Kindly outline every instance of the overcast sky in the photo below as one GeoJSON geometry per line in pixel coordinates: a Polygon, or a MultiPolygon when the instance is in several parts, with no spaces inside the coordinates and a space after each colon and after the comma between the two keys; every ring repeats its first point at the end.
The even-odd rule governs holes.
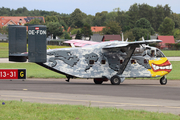
{"type": "Polygon", "coordinates": [[[60,13],[64,13],[69,14],[73,12],[76,8],[78,8],[83,12],[87,14],[95,15],[98,12],[106,11],[110,12],[113,11],[114,8],[120,8],[120,10],[128,11],[129,7],[135,3],[142,4],[142,3],[146,3],[151,6],[155,7],[158,4],[163,6],[168,3],[174,13],[180,13],[180,0],[3,0],[3,2],[1,2],[1,7],[9,8],[11,9],[15,9],[25,7],[29,10],[33,10],[35,9],[49,11],[54,11],[60,13]]]}

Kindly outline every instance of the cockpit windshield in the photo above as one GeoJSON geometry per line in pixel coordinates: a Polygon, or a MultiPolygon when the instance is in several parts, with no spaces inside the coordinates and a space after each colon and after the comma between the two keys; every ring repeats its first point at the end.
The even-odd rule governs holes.
{"type": "Polygon", "coordinates": [[[146,49],[143,54],[143,56],[147,55],[151,57],[165,57],[165,55],[158,49],[146,49]]]}
{"type": "Polygon", "coordinates": [[[165,56],[160,50],[156,49],[156,57],[165,57],[165,56]]]}

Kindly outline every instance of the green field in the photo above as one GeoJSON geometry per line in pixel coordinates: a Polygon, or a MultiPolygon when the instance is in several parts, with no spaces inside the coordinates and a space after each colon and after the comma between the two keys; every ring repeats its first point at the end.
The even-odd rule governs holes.
{"type": "MultiPolygon", "coordinates": [[[[52,71],[42,67],[34,63],[0,63],[0,67],[1,69],[4,68],[25,68],[27,71],[27,78],[65,78],[65,76],[58,73],[56,73],[52,71]]],[[[180,80],[180,76],[179,71],[180,61],[171,61],[171,62],[173,66],[173,70],[167,75],[167,79],[170,80],[180,80]]],[[[156,78],[154,79],[158,79],[160,78],[156,78]]],[[[147,79],[149,79],[148,77],[147,79]]]]}
{"type": "MultiPolygon", "coordinates": [[[[0,58],[8,58],[9,52],[8,47],[8,43],[0,42],[0,58]]],[[[47,49],[51,48],[49,49],[60,48],[66,48],[69,46],[63,46],[51,45],[47,45],[47,49]]],[[[28,45],[27,44],[27,46],[28,46],[28,45]]]]}
{"type": "Polygon", "coordinates": [[[0,42],[0,58],[7,58],[9,53],[8,52],[8,43],[6,43],[0,42]]]}
{"type": "Polygon", "coordinates": [[[171,61],[171,63],[173,67],[171,72],[167,75],[167,79],[170,80],[180,80],[180,73],[179,75],[180,71],[179,69],[180,67],[180,61],[171,61]]]}
{"type": "MultiPolygon", "coordinates": [[[[7,58],[8,56],[8,43],[0,42],[0,58],[7,58]]],[[[164,54],[168,57],[174,57],[175,56],[180,57],[180,50],[162,50],[164,54]]],[[[50,49],[59,48],[63,48],[68,46],[59,46],[53,45],[49,45],[48,44],[47,49],[52,48],[50,49]]]]}
{"type": "Polygon", "coordinates": [[[180,57],[180,50],[162,50],[162,52],[166,55],[164,56],[171,57],[180,57]]]}
{"type": "Polygon", "coordinates": [[[22,68],[26,69],[27,74],[27,78],[65,78],[65,76],[63,75],[52,71],[38,65],[34,63],[0,63],[0,67],[1,69],[4,68],[22,68]]]}
{"type": "Polygon", "coordinates": [[[91,107],[89,104],[89,107],[84,106],[80,105],[68,105],[50,104],[46,104],[34,103],[19,101],[6,101],[0,100],[0,120],[40,120],[38,119],[45,120],[180,120],[180,116],[177,115],[154,112],[150,112],[133,110],[125,110],[114,108],[105,108],[91,107]],[[2,103],[3,102],[6,104],[2,105],[2,103]]]}

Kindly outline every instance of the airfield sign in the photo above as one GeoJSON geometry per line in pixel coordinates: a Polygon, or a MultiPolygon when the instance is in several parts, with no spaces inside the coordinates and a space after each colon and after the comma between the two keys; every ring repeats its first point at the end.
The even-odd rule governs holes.
{"type": "Polygon", "coordinates": [[[26,69],[0,69],[0,79],[26,79],[26,69]]]}

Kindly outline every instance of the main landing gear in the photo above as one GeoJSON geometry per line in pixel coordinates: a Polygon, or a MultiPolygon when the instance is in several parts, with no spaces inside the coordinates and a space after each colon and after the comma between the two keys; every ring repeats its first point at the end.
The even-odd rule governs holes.
{"type": "MultiPolygon", "coordinates": [[[[110,79],[112,85],[119,85],[121,82],[121,78],[119,76],[115,75],[110,79]]],[[[102,84],[104,80],[105,81],[108,81],[108,79],[106,78],[94,78],[94,83],[97,84],[102,84]]]]}
{"type": "Polygon", "coordinates": [[[94,83],[97,84],[102,84],[103,82],[104,81],[108,81],[108,79],[104,78],[94,78],[94,83]]]}
{"type": "Polygon", "coordinates": [[[167,80],[166,76],[163,76],[160,80],[160,84],[162,85],[166,85],[167,84],[167,80]]]}
{"type": "Polygon", "coordinates": [[[119,85],[121,82],[121,80],[119,76],[115,75],[110,79],[112,85],[119,85]]]}

